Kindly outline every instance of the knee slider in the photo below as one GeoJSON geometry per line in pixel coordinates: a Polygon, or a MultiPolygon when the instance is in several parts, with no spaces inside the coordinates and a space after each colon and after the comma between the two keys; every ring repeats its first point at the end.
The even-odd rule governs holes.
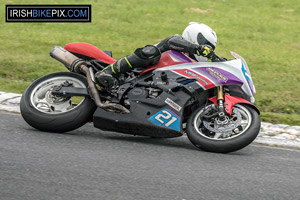
{"type": "Polygon", "coordinates": [[[141,49],[141,53],[144,54],[142,55],[149,59],[157,56],[160,55],[160,52],[158,48],[152,45],[149,45],[145,46],[145,47],[141,49]]]}
{"type": "Polygon", "coordinates": [[[133,53],[141,59],[145,66],[147,66],[155,64],[158,62],[161,56],[161,53],[159,49],[155,46],[151,45],[144,46],[146,47],[135,49],[137,50],[133,53]]]}

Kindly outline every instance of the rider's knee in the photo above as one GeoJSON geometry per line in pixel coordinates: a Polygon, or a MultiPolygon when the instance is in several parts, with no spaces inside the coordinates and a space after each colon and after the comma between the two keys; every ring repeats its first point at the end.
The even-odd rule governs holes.
{"type": "Polygon", "coordinates": [[[144,46],[146,47],[136,49],[136,50],[132,55],[128,56],[128,59],[131,63],[133,67],[145,67],[147,66],[156,64],[159,60],[161,56],[161,53],[159,49],[155,46],[151,45],[144,46]]]}

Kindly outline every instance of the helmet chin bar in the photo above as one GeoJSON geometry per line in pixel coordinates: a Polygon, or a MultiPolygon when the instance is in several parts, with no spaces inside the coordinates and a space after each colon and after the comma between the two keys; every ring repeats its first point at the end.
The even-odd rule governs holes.
{"type": "Polygon", "coordinates": [[[210,45],[213,49],[214,50],[215,49],[215,45],[214,45],[207,39],[206,38],[200,31],[197,36],[197,41],[199,45],[205,45],[203,44],[210,45]]]}

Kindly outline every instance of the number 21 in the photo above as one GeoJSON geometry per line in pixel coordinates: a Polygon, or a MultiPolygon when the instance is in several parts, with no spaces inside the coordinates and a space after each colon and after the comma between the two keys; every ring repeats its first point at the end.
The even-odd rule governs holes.
{"type": "Polygon", "coordinates": [[[153,117],[162,124],[163,124],[167,127],[168,127],[174,123],[177,119],[176,117],[172,117],[172,114],[165,110],[162,111],[163,114],[158,114],[157,116],[153,117]],[[164,119],[168,121],[161,120],[164,119]]]}

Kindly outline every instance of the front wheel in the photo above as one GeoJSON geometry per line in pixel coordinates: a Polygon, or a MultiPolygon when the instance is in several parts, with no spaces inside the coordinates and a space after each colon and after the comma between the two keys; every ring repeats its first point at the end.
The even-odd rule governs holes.
{"type": "Polygon", "coordinates": [[[85,124],[89,120],[90,120],[96,108],[95,103],[90,98],[84,97],[66,97],[53,95],[52,90],[57,86],[65,86],[70,87],[87,88],[88,84],[86,79],[84,76],[70,72],[59,72],[57,73],[49,74],[33,82],[25,91],[22,96],[20,104],[20,108],[23,119],[30,125],[35,128],[42,131],[59,133],[73,130],[85,124]]]}
{"type": "Polygon", "coordinates": [[[211,152],[222,153],[226,153],[236,151],[245,147],[251,143],[257,136],[259,132],[260,128],[260,118],[258,113],[252,106],[244,104],[236,104],[233,109],[232,115],[228,116],[224,119],[220,120],[217,114],[217,110],[214,104],[210,104],[200,108],[193,112],[188,121],[187,126],[187,135],[189,139],[194,145],[200,149],[211,152]]]}

